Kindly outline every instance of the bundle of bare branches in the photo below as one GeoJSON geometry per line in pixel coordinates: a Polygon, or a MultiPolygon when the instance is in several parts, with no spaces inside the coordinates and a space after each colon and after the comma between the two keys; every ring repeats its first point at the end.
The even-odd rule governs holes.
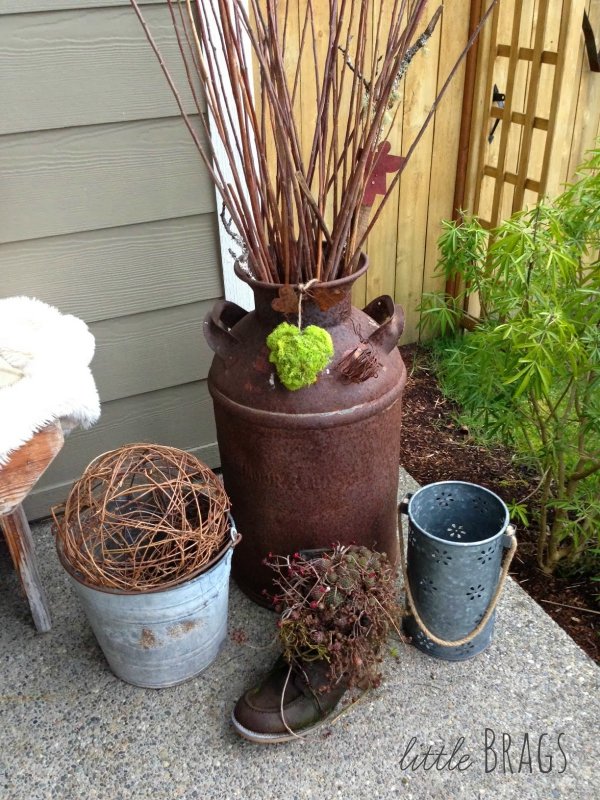
{"type": "Polygon", "coordinates": [[[226,156],[226,169],[191,122],[172,76],[141,13],[137,0],[131,0],[179,105],[182,114],[243,244],[243,256],[250,274],[258,280],[279,283],[335,280],[357,270],[361,248],[422,136],[459,65],[497,1],[493,0],[447,78],[409,149],[401,156],[391,156],[386,138],[401,112],[399,85],[414,58],[429,40],[442,13],[441,4],[427,21],[427,0],[307,0],[303,15],[292,0],[167,0],[191,92],[209,143],[211,139],[198,88],[199,79],[213,123],[213,132],[226,156]],[[304,151],[299,130],[298,110],[301,75],[313,75],[316,100],[314,130],[304,151]],[[300,39],[295,69],[289,70],[286,59],[292,30],[299,30],[300,39]],[[328,5],[328,24],[325,37],[321,37],[315,21],[315,3],[328,5]],[[385,173],[393,173],[388,187],[385,173]]]}

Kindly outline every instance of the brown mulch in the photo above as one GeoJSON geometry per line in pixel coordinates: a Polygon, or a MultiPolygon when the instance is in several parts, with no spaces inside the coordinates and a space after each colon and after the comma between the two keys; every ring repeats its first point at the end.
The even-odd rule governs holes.
{"type": "MultiPolygon", "coordinates": [[[[479,445],[472,440],[467,429],[456,422],[457,407],[441,394],[427,351],[413,344],[399,348],[408,369],[408,379],[405,391],[401,456],[401,464],[421,485],[442,480],[462,480],[483,485],[495,492],[506,502],[521,501],[534,491],[537,485],[535,478],[513,463],[511,451],[501,447],[490,449],[479,445]]],[[[600,663],[599,615],[597,599],[598,587],[583,577],[567,579],[543,574],[537,565],[535,555],[536,532],[532,523],[529,530],[517,524],[519,545],[510,574],[575,641],[591,658],[600,663]]],[[[533,500],[524,503],[533,511],[533,500]]]]}

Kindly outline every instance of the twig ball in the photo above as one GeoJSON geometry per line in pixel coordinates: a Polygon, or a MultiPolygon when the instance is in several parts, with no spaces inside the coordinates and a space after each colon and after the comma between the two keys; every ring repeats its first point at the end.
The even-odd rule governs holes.
{"type": "Polygon", "coordinates": [[[175,448],[151,444],[130,444],[106,453],[93,460],[71,490],[64,507],[52,508],[59,556],[69,571],[85,583],[96,587],[129,591],[167,588],[194,577],[222,550],[227,540],[229,500],[220,480],[208,467],[188,452],[175,448]],[[59,520],[59,514],[64,508],[64,516],[59,520]]]}

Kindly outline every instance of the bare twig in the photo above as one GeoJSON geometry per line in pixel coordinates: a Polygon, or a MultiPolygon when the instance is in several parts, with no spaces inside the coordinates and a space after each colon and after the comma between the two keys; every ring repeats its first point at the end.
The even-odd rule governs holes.
{"type": "Polygon", "coordinates": [[[385,127],[401,113],[398,85],[434,31],[441,14],[441,5],[423,28],[426,0],[328,0],[324,25],[317,25],[316,0],[307,0],[302,15],[291,0],[167,0],[177,44],[201,129],[207,136],[201,138],[139,7],[139,0],[130,0],[178,105],[182,117],[228,211],[230,233],[235,228],[244,242],[250,274],[263,281],[303,284],[314,279],[326,281],[352,274],[358,267],[360,250],[432,117],[473,38],[450,73],[370,222],[363,207],[364,192],[372,173],[385,127]],[[203,86],[212,129],[212,145],[197,86],[203,86]],[[296,63],[290,68],[288,53],[294,31],[298,32],[296,63]],[[217,145],[225,160],[214,159],[213,145],[217,145]]]}
{"type": "Polygon", "coordinates": [[[560,607],[572,609],[583,613],[587,613],[596,615],[600,615],[600,611],[595,610],[562,603],[555,602],[549,600],[541,599],[540,602],[549,604],[560,607]]]}

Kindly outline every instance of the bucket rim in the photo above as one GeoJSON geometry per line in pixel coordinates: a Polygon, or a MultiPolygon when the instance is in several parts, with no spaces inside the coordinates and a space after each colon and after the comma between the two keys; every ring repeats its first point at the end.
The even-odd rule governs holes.
{"type": "Polygon", "coordinates": [[[61,564],[69,576],[75,581],[86,588],[107,594],[122,596],[133,596],[164,593],[178,589],[204,576],[219,564],[229,551],[235,547],[241,538],[237,531],[232,515],[229,511],[227,514],[229,525],[227,533],[227,539],[224,545],[212,559],[197,570],[178,582],[146,589],[129,590],[112,587],[101,587],[93,584],[80,576],[66,560],[57,540],[56,545],[57,554],[61,564]]]}
{"type": "Polygon", "coordinates": [[[496,493],[481,485],[466,481],[454,480],[447,480],[430,483],[419,488],[411,497],[408,503],[407,512],[410,525],[415,527],[419,532],[437,544],[447,545],[464,548],[484,545],[496,540],[504,534],[510,522],[510,514],[507,505],[496,493]],[[480,539],[474,542],[449,541],[441,538],[425,530],[412,518],[411,511],[411,506],[415,498],[423,491],[438,486],[447,486],[452,485],[468,486],[481,490],[498,501],[504,512],[504,521],[498,532],[485,539],[480,539]]]}

